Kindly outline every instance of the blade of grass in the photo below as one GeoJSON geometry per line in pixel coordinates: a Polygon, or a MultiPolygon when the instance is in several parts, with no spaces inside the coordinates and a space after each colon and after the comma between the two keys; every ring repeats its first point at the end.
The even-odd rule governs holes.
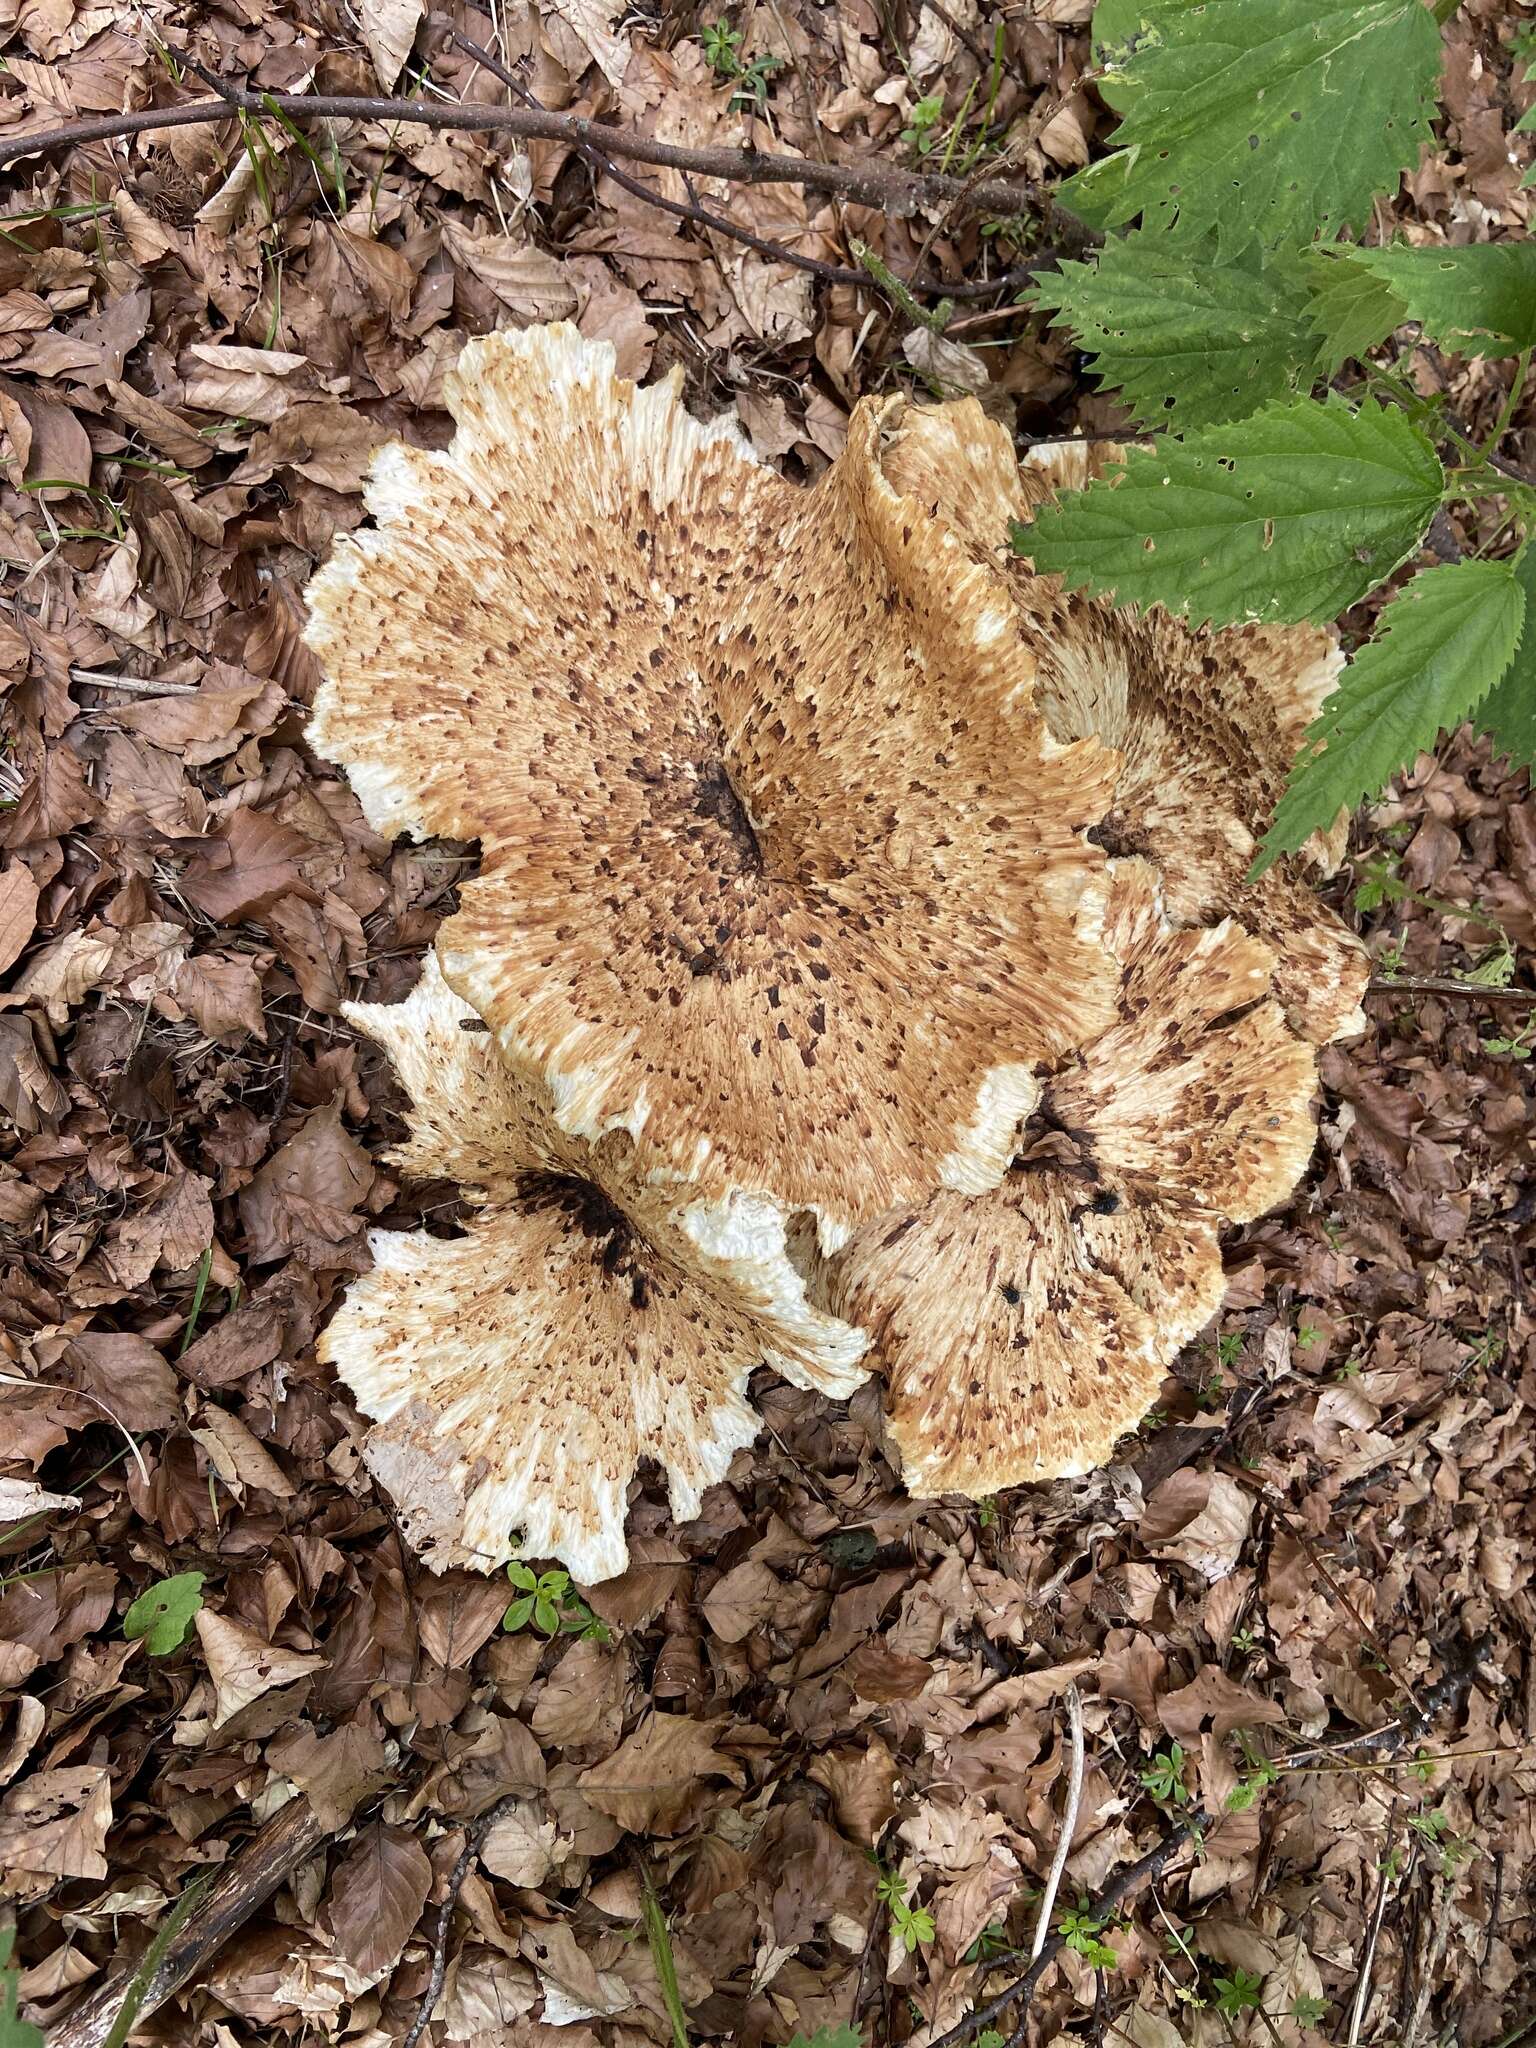
{"type": "Polygon", "coordinates": [[[184,1355],[193,1340],[206,1291],[213,1257],[213,1247],[210,1243],[200,1260],[186,1326],[177,1353],[178,1360],[184,1355]]]}
{"type": "Polygon", "coordinates": [[[641,1874],[645,1925],[650,1949],[673,2034],[673,2048],[690,2048],[686,2017],[680,1995],[673,1952],[666,1917],[647,1870],[642,1868],[641,1874]]]}
{"type": "Polygon", "coordinates": [[[124,2048],[153,1979],[167,1951],[211,1881],[211,1872],[196,1879],[185,1888],[172,1909],[162,1922],[126,1988],[122,2003],[101,2048],[124,2048]]]}

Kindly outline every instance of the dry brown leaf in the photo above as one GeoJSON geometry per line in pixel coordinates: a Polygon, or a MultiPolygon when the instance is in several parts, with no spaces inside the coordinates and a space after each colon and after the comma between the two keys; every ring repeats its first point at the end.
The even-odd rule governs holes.
{"type": "Polygon", "coordinates": [[[0,1803],[0,1895],[30,1897],[47,1890],[53,1882],[66,1878],[106,1878],[109,1868],[103,1851],[112,1816],[110,1772],[100,1765],[48,1769],[11,1788],[0,1803]]]}
{"type": "Polygon", "coordinates": [[[371,58],[381,91],[387,94],[392,92],[412,46],[424,9],[424,0],[359,0],[359,16],[363,40],[371,58]]]}
{"type": "Polygon", "coordinates": [[[34,932],[39,890],[32,873],[22,861],[11,861],[0,875],[0,973],[10,968],[31,941],[34,932]]]}
{"type": "Polygon", "coordinates": [[[432,1862],[411,1833],[375,1822],[363,1830],[332,1876],[327,1907],[329,1925],[337,1950],[364,1978],[376,1980],[396,1962],[420,1916],[433,1883],[432,1862]]]}
{"type": "Polygon", "coordinates": [[[705,1779],[723,1778],[738,1786],[745,1781],[740,1763],[716,1750],[715,1739],[727,1725],[724,1721],[700,1722],[683,1715],[661,1714],[651,1710],[613,1755],[581,1774],[577,1781],[585,1800],[632,1832],[669,1836],[681,1832],[698,1805],[698,1794],[705,1779]]]}
{"type": "Polygon", "coordinates": [[[273,1688],[286,1686],[323,1668],[324,1659],[312,1654],[292,1651],[269,1643],[253,1629],[204,1607],[196,1615],[195,1624],[216,1696],[213,1728],[220,1728],[246,1706],[273,1688]]]}

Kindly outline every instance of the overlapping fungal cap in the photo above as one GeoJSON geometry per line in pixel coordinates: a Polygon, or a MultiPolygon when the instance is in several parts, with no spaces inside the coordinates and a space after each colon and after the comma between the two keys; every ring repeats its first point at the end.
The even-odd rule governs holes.
{"type": "MultiPolygon", "coordinates": [[[[976,559],[1004,574],[1019,612],[1021,634],[1038,661],[1039,704],[1058,740],[1096,735],[1121,753],[1124,764],[1113,809],[1096,835],[1115,854],[1146,854],[1160,870],[1168,913],[1177,923],[1203,923],[1230,913],[1275,950],[1275,991],[1297,1028],[1318,1044],[1359,1028],[1368,963],[1358,942],[1313,890],[1304,861],[1282,860],[1252,886],[1245,879],[1304,732],[1336,680],[1343,660],[1335,637],[1312,627],[1244,627],[1195,633],[1157,608],[1141,616],[1062,589],[1015,556],[1007,543],[1010,520],[1026,521],[1055,488],[1081,488],[1116,449],[1041,448],[1021,470],[1006,431],[970,400],[905,411],[887,438],[883,462],[892,485],[950,523],[976,559]]],[[[1344,826],[1308,849],[1325,869],[1342,854],[1344,826]]]]}
{"type": "Polygon", "coordinates": [[[471,342],[446,388],[458,432],[441,455],[392,447],[377,460],[367,502],[377,528],[346,544],[310,586],[311,640],[326,673],[309,734],[318,752],[343,764],[376,829],[480,839],[484,864],[438,940],[445,979],[490,1023],[512,1068],[547,1081],[560,1129],[592,1143],[627,1132],[641,1177],[762,1191],[787,1214],[811,1211],[827,1250],[861,1220],[940,1185],[971,1190],[996,1183],[1037,1087],[1033,1070],[1102,1029],[1112,1011],[1114,977],[1100,945],[1105,859],[1085,836],[1111,802],[1115,759],[1093,736],[1056,741],[1034,706],[1035,654],[1019,637],[1005,583],[956,534],[893,489],[878,460],[884,405],[859,408],[843,456],[812,490],[758,465],[727,421],[702,426],[685,411],[676,379],[643,391],[615,377],[612,350],[559,325],[471,342]]]}
{"type": "Polygon", "coordinates": [[[368,1464],[397,1503],[412,1542],[434,1567],[494,1568],[507,1558],[519,1530],[525,1555],[557,1557],[589,1584],[624,1569],[626,1488],[643,1456],[665,1472],[674,1517],[686,1521],[760,1423],[744,1394],[750,1371],[766,1362],[799,1386],[843,1396],[864,1379],[862,1334],[807,1303],[804,1282],[787,1257],[783,1219],[771,1203],[747,1196],[691,1203],[686,1188],[650,1189],[629,1178],[631,1142],[621,1134],[593,1148],[561,1131],[540,1091],[511,1074],[429,956],[416,990],[400,1005],[348,1005],[347,1017],[386,1051],[409,1101],[409,1140],[389,1156],[407,1174],[458,1181],[473,1208],[461,1238],[377,1230],[369,1236],[374,1269],[351,1284],[319,1347],[374,1423],[364,1443],[368,1464]]]}
{"type": "Polygon", "coordinates": [[[1304,1169],[1312,1148],[1314,1054],[1267,996],[1272,955],[1233,924],[1175,931],[1161,913],[1152,866],[1131,859],[1117,864],[1108,938],[1124,968],[1115,1023],[1049,1080],[1002,1185],[978,1196],[946,1191],[860,1229],[818,1276],[818,1298],[871,1332],[874,1362],[887,1376],[888,1427],[912,1490],[985,1494],[1010,1485],[1083,1473],[1108,1460],[1117,1438],[1147,1413],[1170,1361],[1217,1310],[1223,1290],[1218,1225],[1255,1216],[1284,1198],[1304,1169]]]}

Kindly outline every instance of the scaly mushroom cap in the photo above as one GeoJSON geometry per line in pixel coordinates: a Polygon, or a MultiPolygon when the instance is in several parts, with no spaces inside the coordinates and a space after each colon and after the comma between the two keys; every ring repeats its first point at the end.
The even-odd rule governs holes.
{"type": "Polygon", "coordinates": [[[859,408],[843,455],[814,490],[796,487],[755,462],[728,421],[701,426],[682,407],[677,379],[644,391],[614,376],[612,349],[556,327],[493,335],[469,344],[446,388],[458,433],[442,455],[392,447],[377,459],[367,501],[378,528],[345,545],[310,586],[310,640],[326,671],[309,734],[319,752],[344,764],[375,828],[480,839],[484,865],[438,940],[444,976],[493,1027],[513,1068],[548,1079],[561,1129],[590,1141],[629,1132],[641,1174],[768,1192],[786,1211],[812,1210],[828,1249],[856,1222],[939,1185],[993,1185],[1007,1165],[1013,1127],[1038,1094],[1032,1070],[1102,1028],[1112,1011],[1113,975],[1098,943],[1105,885],[1102,855],[1083,836],[1111,801],[1115,758],[1094,739],[1058,744],[1033,708],[1034,657],[1017,635],[1005,584],[947,529],[892,492],[877,461],[882,407],[859,408]]]}
{"type": "Polygon", "coordinates": [[[594,1148],[562,1132],[536,1089],[508,1072],[470,1009],[448,988],[431,956],[409,1000],[393,1006],[348,1005],[346,1015],[388,1053],[411,1103],[409,1141],[388,1156],[411,1175],[457,1180],[476,1209],[460,1239],[378,1230],[369,1235],[375,1268],[354,1282],[321,1340],[320,1357],[334,1365],[373,1423],[364,1447],[369,1466],[396,1500],[412,1541],[434,1567],[494,1568],[508,1557],[515,1528],[528,1555],[558,1557],[589,1584],[624,1569],[626,1490],[641,1457],[654,1458],[666,1473],[673,1516],[685,1521],[761,1424],[744,1397],[750,1371],[766,1362],[798,1385],[842,1396],[863,1380],[863,1334],[809,1305],[776,1208],[751,1196],[688,1204],[686,1188],[648,1189],[627,1174],[631,1142],[621,1134],[594,1148]]]}
{"type": "MultiPolygon", "coordinates": [[[[887,442],[883,463],[891,485],[952,525],[976,560],[1004,573],[1021,616],[1023,637],[1039,663],[1038,702],[1059,741],[1096,735],[1123,755],[1124,764],[1114,807],[1098,836],[1113,853],[1148,855],[1161,871],[1168,913],[1177,923],[1202,923],[1231,912],[1276,952],[1275,990],[1296,1028],[1318,1044],[1362,1027],[1359,1005],[1369,967],[1363,949],[1307,882],[1306,863],[1282,859],[1251,887],[1247,875],[1301,739],[1343,666],[1336,638],[1311,627],[1244,627],[1195,633],[1157,607],[1141,617],[1060,587],[1014,556],[1007,540],[1010,520],[1026,520],[1057,489],[1082,487],[1116,449],[1035,449],[1021,470],[1005,430],[968,399],[943,406],[908,409],[887,442]]],[[[1348,820],[1308,850],[1325,869],[1341,856],[1348,820]]]]}
{"type": "Polygon", "coordinates": [[[1312,1151],[1314,1054],[1267,999],[1271,955],[1231,923],[1204,930],[1171,930],[1161,916],[1151,866],[1136,859],[1117,864],[1108,931],[1115,956],[1126,964],[1116,1024],[1047,1083],[1040,1110],[1025,1130],[1014,1166],[997,1190],[969,1197],[943,1190],[922,1205],[861,1228],[820,1274],[818,1292],[836,1312],[867,1327],[888,1380],[888,1426],[913,1490],[985,1494],[1010,1485],[1082,1473],[1100,1464],[1153,1403],[1166,1366],[1217,1310],[1223,1291],[1218,1220],[1246,1220],[1284,1198],[1312,1151]]]}

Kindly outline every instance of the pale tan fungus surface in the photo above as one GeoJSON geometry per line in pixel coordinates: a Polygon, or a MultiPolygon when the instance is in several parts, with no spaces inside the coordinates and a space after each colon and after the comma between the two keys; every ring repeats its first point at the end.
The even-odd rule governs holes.
{"type": "Polygon", "coordinates": [[[1284,1198],[1304,1169],[1313,1144],[1314,1053],[1266,997],[1272,956],[1231,922],[1208,930],[1170,930],[1158,907],[1155,873],[1144,860],[1116,863],[1110,942],[1125,965],[1117,1023],[1047,1082],[1040,1110],[1025,1128],[1013,1167],[997,1190],[968,1197],[948,1191],[859,1231],[819,1275],[818,1298],[872,1332],[875,1364],[888,1376],[888,1428],[913,1491],[979,1493],[1084,1472],[1102,1463],[1153,1403],[1167,1365],[1218,1309],[1223,1290],[1218,1225],[1252,1217],[1284,1198]]]}
{"type": "Polygon", "coordinates": [[[403,1004],[348,1006],[347,1017],[385,1050],[410,1101],[410,1139],[389,1156],[407,1174],[458,1181],[474,1209],[462,1238],[377,1230],[369,1234],[374,1269],[354,1282],[319,1345],[374,1423],[364,1443],[367,1461],[395,1500],[413,1542],[437,1570],[460,1564],[487,1571],[506,1560],[519,1530],[525,1555],[558,1557],[587,1584],[624,1569],[626,1492],[641,1457],[655,1458],[666,1474],[674,1517],[686,1521],[761,1423],[744,1396],[749,1373],[765,1361],[797,1385],[843,1396],[864,1379],[862,1334],[811,1306],[786,1250],[783,1221],[771,1205],[745,1197],[690,1203],[686,1187],[657,1191],[631,1179],[631,1143],[622,1135],[594,1148],[560,1130],[540,1092],[508,1071],[467,1006],[447,988],[430,954],[421,981],[403,1004]]]}
{"type": "Polygon", "coordinates": [[[310,732],[317,750],[344,765],[376,829],[480,839],[484,864],[438,942],[445,977],[492,1024],[513,1067],[548,1079],[561,1128],[587,1139],[628,1131],[641,1175],[763,1191],[786,1211],[813,1210],[829,1251],[858,1222],[943,1184],[972,1191],[995,1183],[1038,1086],[1032,1071],[1099,1031],[1112,1015],[1113,973],[1100,944],[1105,856],[1084,837],[1111,803],[1115,759],[1095,738],[1057,743],[1032,705],[1036,668],[1002,578],[892,490],[877,460],[883,404],[857,409],[844,455],[812,490],[757,465],[728,422],[695,423],[671,381],[642,391],[614,376],[612,350],[558,326],[471,342],[447,388],[459,431],[446,454],[385,451],[367,499],[378,529],[346,544],[310,587],[311,641],[326,671],[310,732]]]}
{"type": "MultiPolygon", "coordinates": [[[[1058,740],[1097,736],[1124,756],[1115,804],[1098,836],[1113,854],[1146,854],[1160,869],[1168,914],[1176,923],[1201,924],[1234,915],[1276,953],[1275,991],[1297,1028],[1318,1044],[1358,1029],[1368,962],[1356,939],[1314,892],[1305,861],[1283,860],[1251,887],[1245,880],[1304,730],[1337,678],[1343,659],[1334,637],[1312,627],[1247,627],[1195,632],[1158,609],[1142,617],[1062,588],[1013,554],[1008,542],[1010,520],[1025,522],[1055,488],[1081,488],[1104,464],[1112,449],[1040,448],[1021,469],[1006,431],[969,399],[937,407],[911,407],[886,439],[883,467],[893,485],[951,524],[973,556],[1005,577],[1018,609],[1020,637],[1038,663],[1038,702],[1058,740]]],[[[1309,848],[1328,866],[1342,854],[1342,830],[1309,848]]]]}

